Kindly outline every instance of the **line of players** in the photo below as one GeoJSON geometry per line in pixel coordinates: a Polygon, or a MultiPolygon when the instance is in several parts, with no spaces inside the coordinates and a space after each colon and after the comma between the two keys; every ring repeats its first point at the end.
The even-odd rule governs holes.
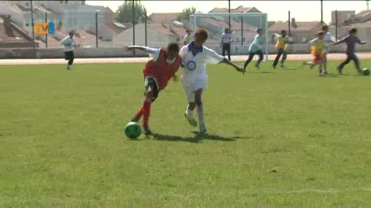
{"type": "MultiPolygon", "coordinates": [[[[142,46],[132,46],[124,47],[128,50],[138,49],[147,52],[152,58],[146,65],[143,71],[145,83],[145,99],[143,105],[137,113],[132,119],[133,122],[137,122],[143,117],[142,127],[146,135],[152,134],[149,125],[149,119],[151,108],[151,103],[155,101],[160,91],[164,90],[170,78],[176,79],[175,74],[180,66],[184,68],[182,76],[182,82],[188,102],[185,113],[185,117],[191,126],[196,127],[198,124],[201,135],[206,134],[207,130],[204,118],[202,94],[206,87],[208,77],[206,71],[206,65],[210,64],[225,63],[233,67],[239,72],[245,73],[247,67],[255,55],[259,55],[259,58],[255,65],[258,69],[263,57],[263,47],[265,43],[264,33],[263,29],[258,29],[257,34],[249,48],[249,57],[245,63],[243,68],[234,64],[228,59],[220,55],[215,51],[204,46],[204,44],[208,38],[207,30],[202,29],[198,29],[194,36],[194,40],[180,49],[177,43],[170,43],[167,48],[156,49],[142,46]],[[196,108],[198,119],[198,123],[194,118],[194,112],[196,108]]],[[[353,60],[359,73],[361,74],[361,70],[357,56],[355,54],[355,46],[357,43],[362,44],[367,44],[357,38],[357,30],[354,28],[350,30],[348,36],[337,42],[335,42],[328,30],[328,26],[323,26],[322,31],[318,32],[316,38],[310,41],[311,51],[313,57],[313,61],[303,64],[313,67],[319,64],[319,73],[322,75],[327,74],[327,56],[330,44],[336,45],[342,43],[347,43],[347,59],[337,67],[338,71],[341,75],[344,66],[353,60]]],[[[284,67],[284,63],[287,57],[287,46],[290,42],[290,38],[287,35],[286,31],[282,30],[280,35],[276,37],[276,41],[277,54],[272,67],[276,68],[281,57],[281,67],[284,67]]],[[[73,36],[73,31],[71,31],[68,36],[60,42],[64,45],[65,59],[68,60],[67,69],[71,69],[74,57],[73,50],[73,46],[75,43],[73,36]]],[[[191,40],[190,33],[188,39],[191,40]]]]}

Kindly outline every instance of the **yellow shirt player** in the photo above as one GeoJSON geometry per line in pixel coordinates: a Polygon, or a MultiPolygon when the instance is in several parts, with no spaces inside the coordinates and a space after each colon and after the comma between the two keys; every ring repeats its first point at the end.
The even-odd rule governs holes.
{"type": "Polygon", "coordinates": [[[312,69],[315,65],[319,65],[319,71],[320,75],[322,75],[326,74],[326,71],[323,71],[322,68],[324,61],[325,44],[324,39],[324,33],[325,32],[321,31],[317,33],[317,37],[309,42],[309,44],[311,47],[311,52],[314,57],[314,59],[312,62],[304,63],[304,65],[310,65],[312,69]]]}
{"type": "Polygon", "coordinates": [[[284,67],[284,63],[287,57],[287,52],[286,52],[288,44],[291,38],[287,37],[287,32],[284,30],[282,30],[281,33],[281,35],[277,35],[276,37],[276,41],[277,55],[273,64],[273,68],[275,69],[280,59],[281,55],[282,55],[281,65],[282,69],[284,67]]]}

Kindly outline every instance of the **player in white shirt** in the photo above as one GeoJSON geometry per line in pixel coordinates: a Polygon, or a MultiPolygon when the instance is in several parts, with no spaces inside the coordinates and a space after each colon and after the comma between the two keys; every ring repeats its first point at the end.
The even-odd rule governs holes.
{"type": "Polygon", "coordinates": [[[64,45],[65,59],[66,60],[68,60],[67,67],[68,70],[70,70],[74,60],[74,45],[75,47],[74,32],[72,31],[70,31],[68,36],[64,38],[61,42],[62,45],[64,45]]]}
{"type": "Polygon", "coordinates": [[[183,43],[184,45],[188,45],[192,40],[192,35],[191,37],[192,30],[188,29],[186,31],[187,34],[186,34],[183,39],[183,43]]]}
{"type": "Polygon", "coordinates": [[[233,42],[232,39],[232,35],[229,30],[230,29],[226,28],[224,33],[222,33],[221,38],[222,54],[224,57],[226,51],[228,55],[228,59],[231,60],[230,56],[230,52],[231,42],[233,42]]]}
{"type": "Polygon", "coordinates": [[[194,37],[194,41],[187,45],[182,47],[179,53],[182,58],[182,66],[184,67],[184,71],[182,75],[182,81],[186,96],[188,101],[188,105],[186,109],[185,116],[189,123],[193,126],[197,126],[197,122],[194,118],[193,113],[197,105],[197,111],[200,131],[200,135],[207,133],[206,126],[204,120],[203,106],[202,99],[202,93],[206,86],[208,76],[206,72],[206,65],[209,64],[225,63],[234,67],[238,72],[244,72],[242,68],[234,64],[224,57],[218,54],[213,50],[203,46],[208,37],[207,31],[203,29],[198,29],[194,37]]]}
{"type": "Polygon", "coordinates": [[[323,31],[325,35],[324,35],[325,51],[324,49],[323,59],[324,73],[327,74],[327,55],[329,52],[329,48],[330,44],[331,44],[335,43],[335,39],[331,34],[329,31],[329,27],[327,25],[323,25],[325,26],[322,26],[322,31],[323,31]]]}

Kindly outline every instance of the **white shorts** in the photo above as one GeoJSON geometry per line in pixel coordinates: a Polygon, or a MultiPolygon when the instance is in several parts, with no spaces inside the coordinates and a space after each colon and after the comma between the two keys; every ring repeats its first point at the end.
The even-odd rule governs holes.
{"type": "Polygon", "coordinates": [[[196,78],[195,80],[188,82],[183,81],[183,85],[188,102],[195,102],[195,92],[200,89],[201,89],[205,90],[207,85],[207,78],[196,78]]]}

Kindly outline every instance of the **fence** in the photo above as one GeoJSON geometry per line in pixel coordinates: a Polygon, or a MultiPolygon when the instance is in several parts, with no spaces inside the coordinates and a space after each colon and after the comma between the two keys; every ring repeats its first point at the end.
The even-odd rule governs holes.
{"type": "MultiPolygon", "coordinates": [[[[61,1],[1,1],[0,6],[0,51],[4,50],[0,54],[18,54],[9,52],[15,49],[34,49],[34,54],[40,49],[62,49],[61,40],[68,35],[68,31],[73,30],[78,47],[83,49],[96,48],[106,48],[107,54],[111,54],[108,50],[117,51],[114,49],[133,44],[155,47],[165,46],[170,42],[178,42],[181,46],[187,29],[201,27],[205,28],[209,32],[211,39],[205,44],[221,53],[220,44],[220,38],[222,31],[226,28],[232,28],[234,41],[231,48],[232,54],[247,54],[248,46],[252,41],[257,25],[251,24],[254,18],[239,19],[232,16],[238,13],[244,13],[247,8],[241,7],[234,9],[228,9],[211,11],[207,20],[196,26],[192,27],[189,17],[180,18],[180,13],[152,13],[137,21],[133,17],[132,21],[120,22],[116,21],[112,11],[103,6],[90,6],[78,1],[70,1],[66,4],[61,1]],[[35,32],[35,24],[52,22],[55,28],[52,34],[40,34],[35,32]],[[221,19],[214,13],[232,13],[230,19],[225,16],[221,19]]],[[[268,53],[275,53],[273,36],[283,30],[287,30],[289,35],[293,40],[288,49],[290,53],[307,53],[309,49],[307,44],[321,28],[323,19],[323,12],[319,13],[318,8],[313,10],[307,9],[303,8],[293,11],[280,11],[288,16],[286,21],[273,21],[268,12],[268,21],[264,28],[266,28],[267,49],[268,53]],[[317,14],[318,19],[312,22],[300,21],[295,17],[301,12],[317,14]]],[[[333,11],[331,21],[329,25],[330,31],[337,40],[346,36],[348,30],[352,27],[356,27],[359,31],[358,36],[363,40],[371,42],[371,12],[364,12],[358,16],[355,11],[333,11]]],[[[358,51],[369,52],[371,48],[370,43],[369,45],[357,47],[358,51]]],[[[333,52],[340,52],[344,51],[344,46],[333,47],[333,52]]]]}

